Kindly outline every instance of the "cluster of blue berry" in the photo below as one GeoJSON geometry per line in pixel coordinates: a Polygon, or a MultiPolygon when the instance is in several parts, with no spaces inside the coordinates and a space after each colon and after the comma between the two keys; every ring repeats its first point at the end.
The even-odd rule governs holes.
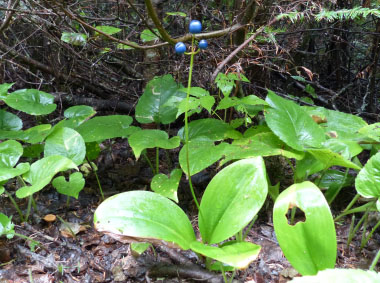
{"type": "MultiPolygon", "coordinates": [[[[200,21],[196,20],[192,20],[189,25],[189,32],[193,34],[200,33],[202,30],[202,25],[200,21]]],[[[182,54],[186,52],[186,45],[182,42],[178,42],[175,46],[175,52],[178,54],[182,54]]],[[[207,40],[203,39],[199,41],[198,46],[201,49],[205,49],[208,47],[208,43],[207,40]]]]}

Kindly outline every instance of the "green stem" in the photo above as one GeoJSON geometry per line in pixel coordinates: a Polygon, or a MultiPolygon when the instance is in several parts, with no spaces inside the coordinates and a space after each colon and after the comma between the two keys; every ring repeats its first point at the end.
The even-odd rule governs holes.
{"type": "Polygon", "coordinates": [[[350,232],[347,242],[347,246],[348,248],[355,234],[367,216],[370,210],[370,208],[368,208],[365,213],[360,220],[353,230],[351,234],[350,232]]]}
{"type": "Polygon", "coordinates": [[[380,258],[380,249],[379,249],[375,257],[372,262],[370,267],[369,268],[370,271],[373,271],[376,265],[380,258]]]}
{"type": "Polygon", "coordinates": [[[30,213],[33,200],[33,195],[30,195],[29,198],[27,207],[27,211],[25,217],[25,222],[28,222],[28,220],[30,213]]]}
{"type": "Polygon", "coordinates": [[[198,211],[200,211],[200,207],[197,199],[195,194],[191,178],[190,166],[189,157],[189,136],[188,117],[190,92],[192,77],[193,64],[194,60],[194,55],[196,54],[194,44],[194,37],[193,35],[192,39],[190,63],[189,76],[188,80],[187,93],[186,99],[185,118],[185,138],[186,156],[187,172],[189,180],[189,185],[193,199],[197,207],[198,211]]]}
{"type": "Polygon", "coordinates": [[[289,158],[285,158],[288,164],[291,168],[293,173],[293,182],[296,183],[296,178],[295,169],[289,158]]]}
{"type": "Polygon", "coordinates": [[[70,203],[70,196],[67,196],[66,205],[67,209],[69,207],[70,203]]]}
{"type": "Polygon", "coordinates": [[[97,181],[99,190],[101,195],[102,200],[106,199],[104,197],[104,196],[102,188],[97,172],[90,161],[86,155],[86,159],[87,161],[94,173],[97,181]]]}
{"type": "Polygon", "coordinates": [[[156,147],[156,174],[160,173],[159,172],[159,149],[160,148],[156,147]]]}
{"type": "Polygon", "coordinates": [[[233,278],[234,278],[236,273],[236,269],[235,269],[232,274],[231,277],[230,281],[228,282],[231,283],[233,282],[233,278]]]}
{"type": "Polygon", "coordinates": [[[361,248],[361,249],[364,248],[364,247],[368,242],[370,238],[371,238],[373,234],[380,225],[380,221],[378,221],[374,227],[373,227],[371,231],[365,239],[364,243],[362,243],[361,248]]]}
{"type": "Polygon", "coordinates": [[[257,219],[258,217],[258,215],[256,215],[251,222],[247,228],[244,234],[243,235],[243,240],[245,240],[248,235],[249,231],[253,228],[252,227],[257,219]]]}
{"type": "Polygon", "coordinates": [[[15,200],[10,193],[6,190],[4,190],[5,193],[8,197],[12,203],[19,215],[21,222],[25,222],[24,216],[23,215],[20,209],[15,200]]]}
{"type": "Polygon", "coordinates": [[[143,156],[147,162],[150,168],[152,169],[153,175],[156,175],[155,169],[152,163],[148,157],[146,153],[143,153],[143,156]]]}
{"type": "Polygon", "coordinates": [[[367,228],[368,222],[368,214],[366,214],[365,220],[363,226],[362,236],[361,241],[360,250],[362,250],[365,244],[365,240],[366,238],[365,236],[367,228]]]}
{"type": "Polygon", "coordinates": [[[337,221],[345,215],[347,214],[345,214],[350,208],[351,210],[351,208],[360,197],[359,193],[358,195],[357,193],[354,198],[352,200],[342,212],[341,214],[337,216],[334,220],[335,222],[337,221]]]}
{"type": "Polygon", "coordinates": [[[291,212],[291,216],[290,225],[294,225],[294,220],[297,208],[298,207],[293,206],[295,207],[292,207],[291,212]]]}
{"type": "Polygon", "coordinates": [[[336,191],[332,198],[331,198],[328,203],[330,206],[332,202],[336,197],[340,191],[343,187],[346,181],[348,174],[349,170],[347,167],[346,169],[343,181],[340,185],[338,189],[336,191]]]}

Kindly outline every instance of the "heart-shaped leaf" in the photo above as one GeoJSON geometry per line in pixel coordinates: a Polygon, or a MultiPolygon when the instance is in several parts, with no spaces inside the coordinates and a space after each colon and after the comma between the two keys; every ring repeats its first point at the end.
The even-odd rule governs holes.
{"type": "Polygon", "coordinates": [[[204,242],[210,244],[218,243],[227,239],[243,229],[252,219],[261,208],[266,198],[268,189],[265,166],[262,156],[238,161],[226,167],[217,174],[211,181],[207,187],[204,194],[200,205],[199,220],[199,228],[204,242]]]}
{"type": "Polygon", "coordinates": [[[143,94],[140,98],[136,107],[136,120],[141,123],[157,123],[168,124],[175,121],[179,103],[186,97],[185,93],[179,90],[184,86],[177,84],[171,75],[166,75],[164,76],[155,78],[148,83],[143,94]]]}
{"type": "Polygon", "coordinates": [[[46,138],[45,144],[44,153],[45,157],[47,156],[56,155],[61,155],[66,157],[70,159],[77,165],[81,164],[86,154],[86,149],[84,141],[81,135],[73,129],[64,127],[56,130],[46,138]]]}
{"type": "Polygon", "coordinates": [[[0,109],[0,130],[7,131],[16,131],[21,130],[21,129],[23,125],[22,120],[17,116],[11,113],[4,110],[0,109]]]}
{"type": "Polygon", "coordinates": [[[22,145],[18,142],[13,140],[9,140],[0,143],[0,168],[2,167],[6,167],[10,168],[15,166],[22,155],[23,151],[22,145]]]}
{"type": "Polygon", "coordinates": [[[31,166],[30,171],[23,175],[23,178],[33,186],[25,186],[21,188],[16,191],[16,196],[19,198],[24,198],[31,195],[36,192],[44,188],[52,179],[58,172],[65,171],[69,169],[78,169],[73,161],[63,156],[56,155],[45,157],[35,162],[31,166]]]}
{"type": "Polygon", "coordinates": [[[82,173],[78,172],[74,172],[76,173],[71,174],[69,178],[69,179],[68,183],[63,176],[56,177],[52,182],[52,185],[56,188],[59,193],[76,198],[77,199],[78,199],[79,193],[84,187],[85,183],[82,173]]]}
{"type": "Polygon", "coordinates": [[[177,191],[182,174],[182,170],[178,169],[174,169],[170,174],[170,175],[169,179],[166,175],[162,174],[158,174],[154,176],[151,182],[151,189],[155,192],[161,195],[173,200],[178,203],[177,191]]]}
{"type": "Polygon", "coordinates": [[[200,105],[204,108],[211,114],[211,111],[212,107],[215,103],[215,98],[212,96],[205,96],[200,98],[200,105]]]}
{"type": "Polygon", "coordinates": [[[268,108],[265,114],[267,124],[276,135],[289,146],[300,151],[310,147],[321,147],[323,142],[325,141],[325,136],[324,132],[302,108],[293,102],[277,96],[274,92],[268,91],[266,102],[273,108],[268,108]]]}
{"type": "Polygon", "coordinates": [[[189,249],[192,242],[196,240],[193,228],[186,214],[175,204],[170,200],[156,193],[145,191],[131,191],[112,196],[104,201],[96,210],[94,216],[94,220],[95,228],[99,231],[112,233],[121,236],[138,238],[139,239],[146,239],[146,242],[152,242],[156,239],[165,241],[169,244],[174,244],[185,250],[189,249]]]}
{"type": "Polygon", "coordinates": [[[85,105],[76,105],[78,106],[73,106],[69,108],[64,111],[64,117],[68,119],[73,118],[77,118],[81,120],[83,120],[88,119],[96,114],[96,112],[92,107],[85,105]]]}
{"type": "MultiPolygon", "coordinates": [[[[208,141],[217,141],[229,138],[234,138],[234,139],[242,137],[241,133],[237,131],[230,125],[220,120],[208,118],[209,119],[201,119],[193,121],[188,125],[189,133],[189,140],[208,141]]],[[[178,136],[180,136],[182,140],[185,140],[184,128],[181,128],[178,132],[178,136]]]]}
{"type": "Polygon", "coordinates": [[[176,136],[169,139],[168,135],[165,131],[157,130],[141,130],[131,135],[128,140],[137,160],[140,156],[141,152],[145,149],[159,147],[157,148],[172,149],[178,147],[180,144],[180,137],[176,136]]]}
{"type": "Polygon", "coordinates": [[[108,139],[119,137],[126,137],[131,133],[131,129],[130,125],[133,121],[132,117],[125,115],[111,115],[107,116],[103,116],[95,117],[85,122],[79,126],[76,130],[83,138],[85,142],[102,141],[108,139]]]}
{"type": "Polygon", "coordinates": [[[261,247],[257,245],[247,242],[236,242],[219,247],[209,246],[204,244],[197,241],[194,241],[191,245],[191,249],[195,252],[201,254],[205,256],[229,265],[234,267],[238,269],[244,269],[248,267],[248,265],[258,257],[261,247]]]}
{"type": "Polygon", "coordinates": [[[374,197],[379,198],[380,196],[380,152],[370,158],[360,172],[355,180],[355,184],[357,192],[362,196],[368,198],[374,197]]]}
{"type": "Polygon", "coordinates": [[[5,98],[4,97],[4,102],[9,106],[17,110],[33,115],[44,115],[49,114],[55,110],[57,106],[54,102],[54,96],[45,92],[34,89],[22,89],[11,93],[5,98]]]}
{"type": "Polygon", "coordinates": [[[328,270],[319,271],[317,275],[311,276],[296,277],[288,282],[295,283],[335,283],[339,282],[352,283],[360,282],[373,283],[380,282],[380,274],[373,271],[356,269],[326,269],[328,270]]]}
{"type": "Polygon", "coordinates": [[[313,275],[322,270],[334,267],[336,258],[337,246],[334,223],[329,206],[319,188],[312,183],[307,181],[302,183],[294,184],[281,193],[278,197],[274,205],[273,220],[276,236],[283,253],[296,270],[303,275],[313,275]],[[286,216],[288,210],[294,207],[297,207],[303,211],[305,215],[305,221],[290,225],[286,216]]]}

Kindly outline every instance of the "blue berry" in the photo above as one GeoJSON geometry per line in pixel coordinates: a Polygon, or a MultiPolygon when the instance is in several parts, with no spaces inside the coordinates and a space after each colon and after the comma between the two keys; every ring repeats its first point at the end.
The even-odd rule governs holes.
{"type": "Polygon", "coordinates": [[[200,49],[206,49],[208,47],[208,43],[207,40],[203,39],[201,40],[200,40],[198,45],[200,49]]]}
{"type": "Polygon", "coordinates": [[[202,25],[200,21],[196,20],[192,20],[189,25],[189,32],[194,34],[199,33],[202,31],[202,25]]]}
{"type": "Polygon", "coordinates": [[[182,42],[178,42],[175,46],[175,51],[177,54],[181,54],[185,53],[186,49],[186,45],[182,42]]]}

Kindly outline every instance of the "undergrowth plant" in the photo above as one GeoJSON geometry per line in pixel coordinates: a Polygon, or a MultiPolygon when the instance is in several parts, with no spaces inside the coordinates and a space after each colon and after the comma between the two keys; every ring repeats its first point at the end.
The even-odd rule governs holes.
{"type": "MultiPolygon", "coordinates": [[[[190,66],[187,88],[176,82],[170,74],[157,77],[148,83],[136,106],[135,119],[141,124],[154,124],[156,129],[143,129],[132,125],[133,118],[126,115],[95,116],[95,111],[89,106],[74,106],[64,112],[65,119],[55,124],[39,124],[24,131],[22,120],[8,110],[0,110],[0,193],[6,193],[17,208],[21,221],[27,221],[34,202],[33,195],[51,183],[60,193],[77,198],[85,183],[81,168],[95,159],[100,154],[99,143],[117,137],[126,138],[137,160],[149,148],[156,148],[156,165],[151,167],[154,174],[151,184],[152,191],[132,191],[120,193],[105,200],[95,211],[94,222],[96,229],[123,240],[167,245],[171,247],[195,251],[208,269],[221,271],[226,281],[233,280],[227,278],[225,272],[245,268],[256,259],[260,251],[260,246],[246,241],[246,236],[268,196],[274,201],[273,222],[278,242],[288,260],[300,274],[307,276],[318,275],[317,280],[331,276],[354,278],[365,276],[374,280],[380,275],[370,271],[333,270],[336,261],[337,245],[334,221],[329,206],[346,187],[356,186],[357,195],[342,213],[335,218],[336,223],[345,215],[362,212],[363,218],[352,227],[351,236],[362,227],[365,232],[369,212],[380,212],[380,129],[380,122],[369,125],[360,117],[320,107],[302,106],[281,97],[269,90],[265,100],[253,95],[236,95],[237,82],[249,81],[243,74],[231,72],[217,75],[216,84],[220,91],[214,95],[202,88],[192,86],[192,71],[196,54],[208,46],[203,40],[197,44],[193,36],[189,53],[184,42],[176,45],[176,53],[190,55],[190,66]],[[270,184],[263,158],[280,155],[293,171],[293,184],[280,192],[278,184],[270,184]],[[177,191],[182,174],[186,175],[194,202],[197,207],[200,238],[196,238],[191,222],[184,211],[174,202],[178,202],[177,191]],[[190,177],[218,162],[218,172],[209,183],[201,198],[196,196],[190,177]],[[179,168],[169,168],[169,176],[159,172],[159,149],[167,150],[179,148],[179,168]],[[11,192],[6,191],[7,182],[17,180],[16,198],[29,198],[27,213],[22,212],[11,192]],[[184,119],[184,125],[174,137],[160,128],[177,120],[184,119]],[[357,155],[366,150],[371,157],[363,166],[357,155]],[[208,118],[191,120],[193,113],[206,113],[208,118]],[[296,210],[303,212],[304,219],[297,219],[296,210]],[[356,206],[358,199],[365,200],[364,204],[356,206]]],[[[10,108],[36,116],[47,115],[55,111],[54,97],[40,90],[26,89],[7,93],[13,84],[2,84],[0,88],[0,98],[10,108]]],[[[12,225],[9,217],[0,214],[0,235],[6,235],[12,225]]],[[[367,235],[363,232],[362,245],[363,247],[380,225],[380,221],[367,235]]],[[[190,33],[201,32],[200,21],[190,23],[190,33]]],[[[150,244],[135,245],[135,249],[140,252],[150,244]]],[[[380,256],[380,251],[371,264],[372,271],[380,256]]],[[[309,276],[294,282],[312,282],[309,276]]],[[[104,198],[99,179],[100,195],[104,198]]]]}

